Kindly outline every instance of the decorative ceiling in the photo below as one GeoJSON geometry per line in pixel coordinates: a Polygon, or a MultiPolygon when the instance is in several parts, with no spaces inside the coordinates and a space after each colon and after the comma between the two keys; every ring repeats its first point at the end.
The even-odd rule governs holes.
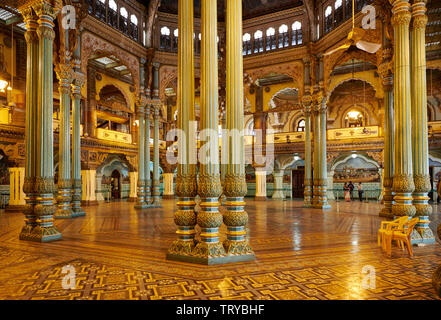
{"type": "MultiPolygon", "coordinates": [[[[300,6],[304,3],[300,0],[243,0],[243,18],[247,19],[260,16],[278,11],[292,8],[300,6]]],[[[158,11],[174,14],[178,14],[178,0],[162,0],[158,11]]],[[[224,20],[225,5],[225,1],[221,0],[217,0],[218,8],[218,14],[219,20],[224,20]]],[[[195,17],[200,17],[201,9],[201,0],[194,0],[195,12],[195,17]]]]}

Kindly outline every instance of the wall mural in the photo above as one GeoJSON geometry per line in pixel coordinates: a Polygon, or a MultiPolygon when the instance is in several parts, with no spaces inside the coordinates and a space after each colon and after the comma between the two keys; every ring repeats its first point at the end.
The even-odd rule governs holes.
{"type": "Polygon", "coordinates": [[[340,164],[335,168],[334,175],[334,182],[350,182],[348,181],[357,182],[380,182],[380,174],[378,168],[373,164],[368,162],[364,159],[360,157],[355,158],[350,158],[345,162],[340,164]]]}

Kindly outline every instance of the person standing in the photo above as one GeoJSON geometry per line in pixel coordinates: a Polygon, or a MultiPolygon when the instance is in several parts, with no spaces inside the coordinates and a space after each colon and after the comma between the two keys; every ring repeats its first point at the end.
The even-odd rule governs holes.
{"type": "Polygon", "coordinates": [[[345,183],[343,188],[344,190],[344,197],[346,202],[350,202],[351,198],[350,197],[350,190],[347,183],[345,183]]]}
{"type": "Polygon", "coordinates": [[[358,187],[358,193],[360,202],[364,201],[363,200],[363,194],[364,192],[363,187],[361,182],[359,182],[358,187]]]}
{"type": "Polygon", "coordinates": [[[350,196],[351,200],[355,199],[353,197],[353,191],[355,187],[352,182],[353,181],[350,181],[348,187],[350,192],[350,196]]]}

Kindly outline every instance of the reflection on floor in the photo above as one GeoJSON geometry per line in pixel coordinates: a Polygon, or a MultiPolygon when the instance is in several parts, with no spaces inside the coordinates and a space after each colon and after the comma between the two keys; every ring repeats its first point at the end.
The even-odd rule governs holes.
{"type": "MultiPolygon", "coordinates": [[[[248,200],[247,210],[250,216],[249,235],[258,260],[250,263],[210,267],[165,261],[165,252],[175,237],[173,214],[176,208],[174,200],[163,201],[163,208],[138,212],[133,209],[133,203],[122,202],[102,204],[94,207],[86,207],[87,217],[55,222],[63,236],[63,240],[55,243],[43,244],[19,241],[18,236],[24,218],[22,214],[0,212],[0,299],[254,299],[437,299],[431,284],[432,273],[441,262],[441,248],[439,241],[434,245],[415,248],[415,255],[412,259],[403,251],[395,247],[392,258],[386,257],[376,245],[376,234],[380,220],[377,215],[381,205],[374,203],[332,203],[332,210],[325,212],[313,209],[303,209],[300,201],[278,201],[256,202],[248,200]],[[69,290],[62,289],[63,269],[67,265],[72,265],[76,271],[76,288],[69,290]],[[376,274],[375,289],[365,289],[362,283],[366,276],[362,271],[365,266],[374,266],[376,274]]],[[[431,228],[435,230],[441,219],[439,208],[434,207],[435,214],[431,216],[431,228]]]]}

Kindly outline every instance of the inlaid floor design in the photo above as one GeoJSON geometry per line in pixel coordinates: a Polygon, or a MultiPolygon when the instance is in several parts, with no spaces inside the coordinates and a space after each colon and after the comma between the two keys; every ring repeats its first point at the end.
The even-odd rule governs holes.
{"type": "MultiPolygon", "coordinates": [[[[63,240],[46,244],[19,241],[17,237],[25,219],[21,213],[0,213],[0,299],[136,299],[147,300],[170,299],[312,299],[437,299],[431,283],[432,274],[441,261],[441,247],[438,239],[436,244],[423,247],[414,247],[415,257],[409,257],[405,252],[395,247],[391,258],[387,257],[376,244],[376,235],[381,219],[377,216],[381,206],[376,203],[332,203],[332,209],[324,212],[316,209],[303,209],[301,201],[275,201],[257,202],[247,199],[247,210],[250,216],[249,231],[250,242],[256,253],[257,261],[237,264],[217,266],[205,266],[166,261],[165,256],[168,247],[176,237],[173,216],[176,206],[174,200],[163,200],[163,208],[140,211],[133,210],[134,203],[125,202],[107,203],[85,208],[88,216],[71,220],[56,220],[56,226],[63,234],[63,240]],[[63,279],[75,269],[75,289],[62,288],[63,279]],[[67,265],[72,270],[64,274],[67,265]],[[375,271],[375,282],[371,277],[375,271]]],[[[434,231],[441,220],[440,207],[434,206],[431,227],[434,231]]]]}

